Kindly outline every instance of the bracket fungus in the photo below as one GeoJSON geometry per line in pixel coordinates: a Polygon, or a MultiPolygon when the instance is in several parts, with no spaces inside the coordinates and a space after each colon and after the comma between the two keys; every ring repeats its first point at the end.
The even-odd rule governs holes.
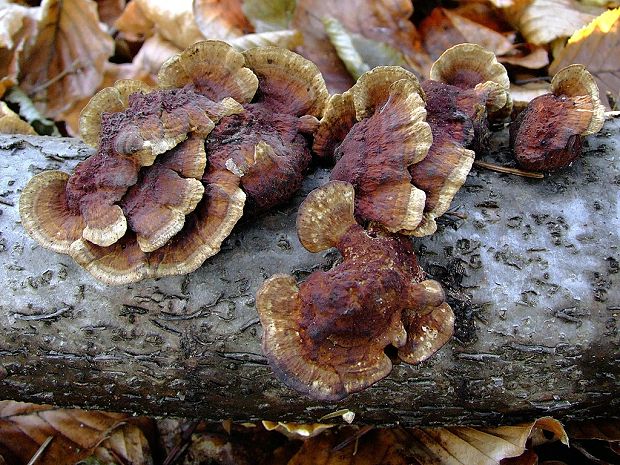
{"type": "Polygon", "coordinates": [[[346,93],[330,97],[312,148],[320,159],[335,162],[330,179],[351,182],[356,190],[356,215],[360,220],[378,222],[392,232],[418,236],[432,234],[436,229],[435,219],[447,211],[454,196],[466,179],[474,159],[474,151],[465,148],[473,143],[474,125],[470,118],[459,106],[458,96],[462,93],[461,89],[434,81],[425,81],[421,87],[414,75],[399,67],[378,67],[361,76],[357,83],[346,93]]]}
{"type": "Polygon", "coordinates": [[[604,122],[604,108],[599,99],[599,92],[595,80],[583,65],[575,64],[561,69],[551,80],[551,93],[534,98],[519,115],[511,127],[511,140],[517,162],[522,167],[529,170],[554,171],[569,165],[580,155],[583,137],[600,131],[604,122]]]}
{"type": "Polygon", "coordinates": [[[313,272],[307,280],[298,285],[291,275],[274,275],[262,285],[257,294],[257,308],[263,328],[263,350],[278,378],[290,387],[318,399],[337,400],[367,387],[389,374],[393,363],[384,351],[389,344],[398,348],[398,356],[406,362],[417,363],[431,356],[452,336],[454,315],[438,282],[426,279],[416,260],[411,241],[407,236],[392,233],[375,223],[366,230],[355,221],[354,214],[354,188],[350,183],[333,180],[326,185],[311,192],[300,207],[297,220],[298,235],[303,246],[314,253],[334,246],[342,253],[343,261],[331,270],[313,272]]]}
{"type": "Polygon", "coordinates": [[[251,208],[266,209],[289,198],[301,184],[302,177],[311,159],[309,146],[327,97],[327,90],[317,67],[291,51],[274,48],[257,48],[242,54],[223,42],[204,40],[165,62],[159,73],[159,87],[151,88],[137,81],[120,81],[96,94],[82,112],[80,120],[81,136],[98,151],[77,166],[72,176],[55,170],[36,175],[25,188],[20,201],[20,212],[25,229],[40,244],[57,252],[68,254],[98,279],[110,284],[122,284],[144,279],[191,272],[216,253],[242,214],[247,197],[251,208]]]}

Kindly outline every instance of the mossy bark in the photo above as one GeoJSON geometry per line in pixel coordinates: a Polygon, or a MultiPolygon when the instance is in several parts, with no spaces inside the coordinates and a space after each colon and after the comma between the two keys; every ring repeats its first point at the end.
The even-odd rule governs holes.
{"type": "MultiPolygon", "coordinates": [[[[260,217],[242,220],[219,253],[192,274],[112,287],[99,283],[67,257],[45,250],[28,237],[19,223],[18,197],[27,180],[42,169],[70,169],[91,150],[77,140],[22,136],[0,136],[0,327],[0,398],[150,414],[221,419],[314,421],[328,412],[347,407],[357,414],[356,421],[383,424],[460,424],[507,423],[549,414],[562,419],[617,415],[620,410],[620,378],[618,322],[620,311],[619,251],[620,119],[608,121],[600,134],[586,139],[583,156],[567,169],[538,181],[474,168],[434,236],[413,241],[428,274],[444,283],[457,317],[455,338],[430,360],[418,366],[396,364],[390,376],[365,391],[334,404],[313,401],[292,392],[275,379],[260,349],[261,328],[254,306],[254,294],[262,280],[275,273],[292,273],[299,279],[337,259],[337,252],[311,254],[300,246],[294,230],[296,208],[305,194],[328,179],[328,172],[319,168],[308,176],[294,201],[260,217]]],[[[506,135],[504,130],[484,158],[507,161],[506,135]]]]}

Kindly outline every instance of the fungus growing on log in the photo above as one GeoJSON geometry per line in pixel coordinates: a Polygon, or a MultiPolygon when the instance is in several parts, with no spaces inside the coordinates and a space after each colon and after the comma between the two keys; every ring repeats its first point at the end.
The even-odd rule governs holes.
{"type": "Polygon", "coordinates": [[[219,250],[220,245],[242,214],[247,192],[253,208],[266,209],[289,198],[301,184],[302,177],[310,161],[309,140],[317,126],[327,97],[327,91],[317,67],[294,53],[276,48],[256,49],[242,55],[224,42],[207,41],[198,43],[166,62],[159,73],[160,85],[154,89],[136,81],[121,81],[95,95],[82,112],[80,120],[82,137],[97,149],[97,153],[78,165],[72,176],[59,172],[47,172],[33,177],[19,203],[25,230],[41,244],[55,251],[68,254],[100,280],[112,284],[128,283],[146,278],[191,272],[219,250]],[[247,66],[249,62],[256,69],[257,75],[247,66]]]}
{"type": "Polygon", "coordinates": [[[276,275],[268,279],[257,292],[257,308],[263,328],[263,350],[278,378],[290,387],[318,399],[337,400],[367,387],[386,376],[391,371],[392,363],[384,351],[389,344],[397,347],[400,359],[413,363],[420,362],[434,353],[452,336],[454,317],[438,282],[424,279],[424,273],[417,262],[409,237],[391,233],[377,224],[371,225],[367,231],[354,220],[354,189],[351,183],[332,181],[326,185],[311,192],[299,208],[297,223],[298,235],[303,246],[314,253],[335,246],[341,253],[344,261],[329,271],[316,271],[298,286],[293,276],[276,275]]]}
{"type": "Polygon", "coordinates": [[[583,65],[574,64],[562,69],[553,77],[551,84],[551,93],[534,98],[519,115],[511,127],[511,139],[516,160],[521,167],[528,170],[555,171],[571,164],[581,154],[582,137],[599,132],[604,122],[604,108],[599,99],[599,92],[595,80],[583,65]]]}
{"type": "Polygon", "coordinates": [[[356,216],[364,221],[378,221],[390,231],[419,236],[431,234],[436,230],[435,219],[447,211],[454,196],[465,180],[474,161],[474,151],[466,149],[474,139],[474,125],[469,116],[459,108],[458,96],[463,92],[457,87],[434,81],[425,81],[421,88],[415,76],[399,67],[378,67],[362,76],[350,90],[341,95],[333,95],[329,102],[315,138],[314,149],[319,159],[335,162],[331,178],[353,183],[356,189],[356,216]],[[399,129],[394,125],[395,121],[403,123],[399,129]],[[410,117],[413,111],[417,119],[410,117]],[[430,127],[432,137],[427,133],[430,127]],[[408,99],[402,98],[405,92],[408,99]]]}

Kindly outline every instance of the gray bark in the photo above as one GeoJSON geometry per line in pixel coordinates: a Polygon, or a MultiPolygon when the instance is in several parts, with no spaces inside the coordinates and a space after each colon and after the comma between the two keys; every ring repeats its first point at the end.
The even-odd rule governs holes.
{"type": "MultiPolygon", "coordinates": [[[[423,266],[432,277],[444,282],[457,317],[456,337],[431,359],[417,367],[398,363],[387,379],[336,404],[312,401],[290,390],[275,379],[260,350],[261,329],[254,305],[254,293],[263,280],[274,273],[290,272],[302,280],[311,270],[334,261],[337,253],[310,254],[299,245],[294,229],[296,207],[306,193],[327,180],[328,172],[320,169],[309,175],[296,200],[264,216],[244,220],[225,243],[223,250],[192,274],[117,287],[104,286],[66,257],[41,248],[23,232],[17,210],[19,193],[32,175],[46,168],[69,170],[90,151],[78,140],[0,135],[0,281],[2,288],[0,312],[0,398],[150,414],[240,420],[266,419],[312,421],[331,411],[345,407],[357,413],[356,421],[383,424],[471,424],[512,422],[548,414],[563,419],[618,415],[620,400],[618,316],[620,312],[619,251],[620,119],[608,121],[602,132],[587,139],[583,156],[572,167],[542,180],[533,180],[474,168],[435,236],[414,240],[423,266]]],[[[506,161],[505,132],[495,137],[495,144],[484,160],[506,161]]]]}

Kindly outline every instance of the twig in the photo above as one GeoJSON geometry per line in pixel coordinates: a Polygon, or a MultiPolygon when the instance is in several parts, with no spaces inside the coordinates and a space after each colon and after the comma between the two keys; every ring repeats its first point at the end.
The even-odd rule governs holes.
{"type": "Polygon", "coordinates": [[[162,465],[171,465],[175,463],[183,454],[191,443],[191,437],[200,422],[198,421],[194,421],[182,432],[180,443],[175,446],[170,452],[164,461],[162,465]]]}
{"type": "Polygon", "coordinates": [[[476,160],[473,164],[478,167],[495,171],[510,174],[516,175],[529,178],[542,179],[544,178],[544,174],[536,172],[532,172],[504,166],[494,164],[476,160]]]}
{"type": "Polygon", "coordinates": [[[336,452],[343,449],[353,442],[355,441],[356,444],[355,449],[356,452],[357,448],[357,443],[361,437],[373,429],[374,429],[374,425],[367,425],[363,427],[353,435],[340,443],[333,448],[332,451],[336,452]]]}
{"type": "Polygon", "coordinates": [[[53,436],[49,436],[41,445],[37,451],[32,457],[28,463],[27,465],[33,465],[43,453],[50,443],[54,438],[53,436]]]}

